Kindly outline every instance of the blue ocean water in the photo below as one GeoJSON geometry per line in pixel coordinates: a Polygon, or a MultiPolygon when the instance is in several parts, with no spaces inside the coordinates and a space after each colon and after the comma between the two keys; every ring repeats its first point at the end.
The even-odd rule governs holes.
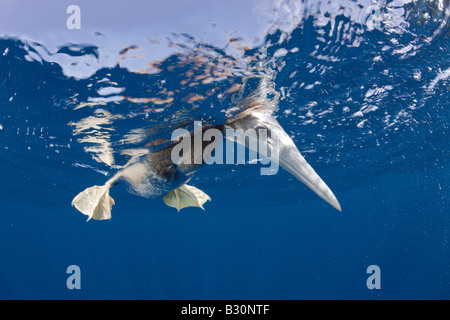
{"type": "Polygon", "coordinates": [[[70,30],[66,25],[68,2],[35,10],[32,5],[19,8],[17,1],[2,3],[0,39],[0,228],[0,299],[448,299],[450,295],[449,215],[450,151],[449,142],[450,14],[449,1],[340,1],[285,1],[196,3],[191,5],[175,2],[185,23],[173,24],[166,33],[159,30],[177,19],[171,10],[162,8],[159,19],[157,2],[145,5],[130,1],[132,11],[114,12],[114,28],[109,23],[109,10],[95,16],[87,2],[80,2],[82,30],[70,30]],[[175,128],[190,128],[195,119],[211,125],[224,124],[234,107],[256,92],[278,103],[277,119],[308,161],[338,197],[343,212],[335,210],[283,169],[273,176],[260,176],[260,166],[255,164],[213,165],[200,168],[191,183],[212,197],[204,209],[188,208],[178,212],[157,198],[150,199],[131,194],[124,183],[110,190],[115,203],[110,221],[89,221],[71,205],[72,198],[87,187],[104,184],[136,153],[165,146],[175,128]],[[81,271],[81,290],[69,290],[66,284],[69,265],[78,265],[81,271]],[[381,289],[367,289],[368,266],[377,265],[381,271],[381,289]],[[254,16],[263,33],[248,34],[254,16]],[[12,13],[19,15],[31,25],[27,30],[12,13]],[[54,16],[59,29],[46,20],[54,16]],[[146,20],[143,11],[154,16],[146,20]],[[197,15],[185,13],[191,8],[197,15]]]}

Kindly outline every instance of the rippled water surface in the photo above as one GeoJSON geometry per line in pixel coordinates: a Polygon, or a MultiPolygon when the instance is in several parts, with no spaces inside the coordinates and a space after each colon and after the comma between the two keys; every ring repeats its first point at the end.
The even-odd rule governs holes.
{"type": "Polygon", "coordinates": [[[450,4],[448,0],[428,1],[347,1],[184,1],[115,3],[114,9],[104,1],[80,2],[81,30],[70,30],[66,25],[68,1],[44,1],[46,6],[29,1],[0,1],[0,185],[0,298],[270,299],[339,298],[450,298],[450,259],[448,251],[449,203],[450,4]],[[276,109],[275,116],[304,156],[335,193],[343,208],[340,214],[282,169],[274,176],[260,176],[259,165],[213,165],[200,169],[191,183],[213,198],[203,211],[191,208],[179,212],[164,205],[160,198],[148,199],[131,194],[124,183],[110,191],[116,202],[110,221],[89,221],[69,205],[73,197],[88,186],[103,184],[134,156],[165,148],[176,128],[192,129],[194,120],[209,125],[220,125],[253,103],[262,103],[276,109]],[[74,292],[66,288],[66,267],[77,264],[82,271],[82,289],[74,292]],[[380,291],[366,288],[366,267],[378,264],[383,277],[380,291]]]}

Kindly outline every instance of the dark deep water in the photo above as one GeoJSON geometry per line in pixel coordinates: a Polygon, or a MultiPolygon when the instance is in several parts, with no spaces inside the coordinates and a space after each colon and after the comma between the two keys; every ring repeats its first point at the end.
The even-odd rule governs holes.
{"type": "MultiPolygon", "coordinates": [[[[147,20],[141,21],[139,2],[130,1],[129,8],[137,7],[132,18],[122,11],[121,31],[109,25],[108,10],[100,17],[91,14],[87,3],[81,2],[83,30],[66,30],[66,2],[51,7],[61,11],[62,28],[53,30],[50,22],[26,32],[12,14],[17,12],[16,0],[0,4],[0,111],[0,299],[446,299],[450,298],[450,260],[448,238],[450,223],[449,185],[450,181],[449,145],[450,10],[448,1],[378,1],[381,13],[380,28],[371,29],[367,22],[369,1],[267,1],[251,12],[267,23],[268,29],[252,43],[241,16],[238,29],[225,34],[219,29],[243,4],[219,1],[216,5],[197,4],[196,12],[212,17],[207,31],[195,36],[193,27],[204,15],[186,21],[188,32],[181,22],[168,32],[154,36],[147,20]],[[225,122],[228,110],[263,83],[268,84],[262,95],[279,96],[277,118],[308,161],[338,197],[343,211],[339,213],[281,168],[275,176],[260,176],[258,165],[207,165],[196,174],[192,184],[206,192],[213,199],[202,209],[187,208],[178,213],[158,199],[147,199],[129,193],[124,183],[110,191],[116,203],[110,221],[90,221],[69,205],[73,197],[85,188],[105,183],[136,151],[159,148],[147,144],[169,137],[174,128],[190,128],[193,119],[216,125],[225,122]],[[368,290],[366,267],[377,264],[381,270],[381,290],[368,290]],[[72,264],[81,268],[81,290],[68,290],[66,268],[72,264]],[[77,31],[75,41],[65,37],[77,31]],[[214,37],[226,37],[224,44],[214,37]]],[[[160,9],[169,17],[151,20],[160,27],[177,18],[160,9]]],[[[31,25],[31,3],[22,18],[31,25]]],[[[181,16],[187,16],[185,5],[179,3],[181,16]]]]}

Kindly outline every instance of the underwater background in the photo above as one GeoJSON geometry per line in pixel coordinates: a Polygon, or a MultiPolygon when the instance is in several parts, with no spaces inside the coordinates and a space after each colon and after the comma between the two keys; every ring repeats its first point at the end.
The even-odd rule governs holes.
{"type": "Polygon", "coordinates": [[[450,112],[450,5],[448,0],[338,1],[154,1],[40,1],[0,0],[0,299],[450,299],[450,260],[448,239],[450,224],[450,147],[449,134],[450,112]],[[260,166],[251,159],[245,164],[203,166],[190,183],[207,193],[213,200],[205,204],[205,211],[190,207],[179,212],[165,205],[160,198],[145,198],[130,193],[124,182],[110,190],[115,203],[110,221],[89,221],[71,205],[72,198],[87,187],[105,184],[132,156],[166,147],[175,128],[190,128],[195,119],[211,125],[223,124],[236,106],[246,99],[278,103],[276,117],[306,159],[337,196],[343,211],[338,212],[283,169],[271,176],[260,176],[260,166]],[[66,284],[69,265],[78,265],[81,271],[81,290],[69,290],[66,284]],[[368,266],[377,265],[381,271],[381,289],[367,289],[368,266]],[[80,7],[81,29],[71,28],[69,5],[80,7]]]}

